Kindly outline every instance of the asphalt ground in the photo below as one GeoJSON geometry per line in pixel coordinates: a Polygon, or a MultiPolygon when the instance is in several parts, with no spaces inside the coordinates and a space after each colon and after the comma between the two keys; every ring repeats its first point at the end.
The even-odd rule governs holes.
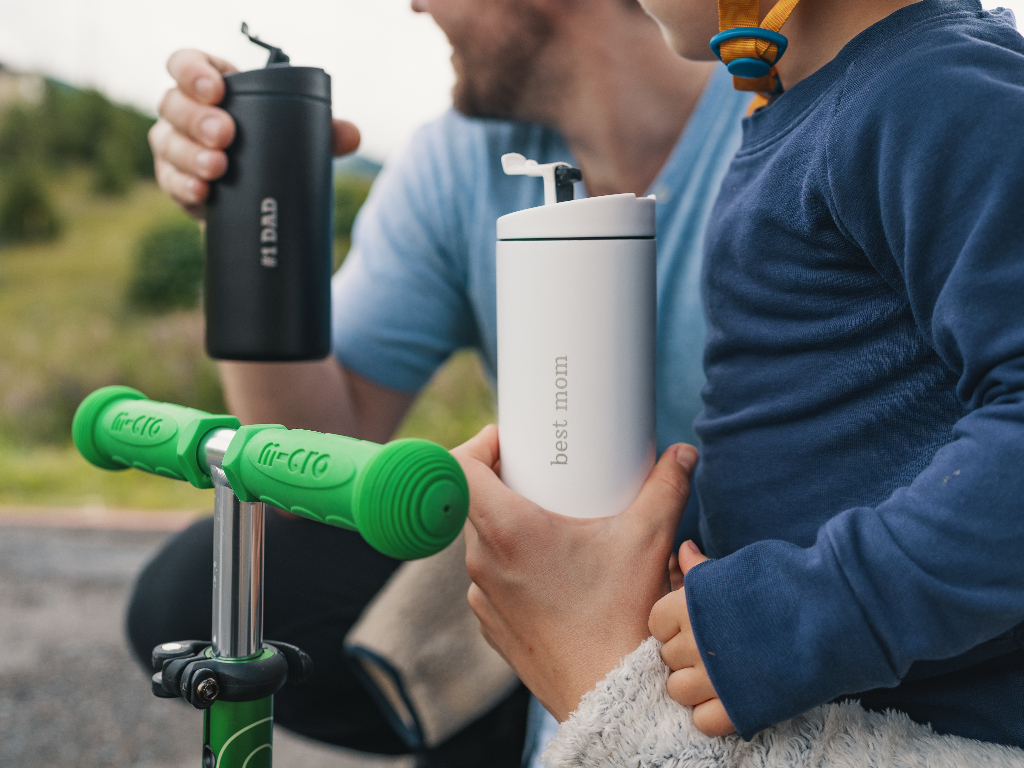
{"type": "MultiPolygon", "coordinates": [[[[0,766],[6,768],[199,768],[203,715],[182,702],[154,698],[144,675],[130,655],[123,637],[123,613],[133,577],[168,534],[167,530],[144,530],[153,523],[126,526],[108,518],[99,522],[100,527],[65,527],[83,523],[54,516],[49,525],[27,524],[25,519],[0,516],[0,766]]],[[[277,728],[274,739],[275,768],[409,768],[410,759],[373,758],[307,740],[277,728]]]]}

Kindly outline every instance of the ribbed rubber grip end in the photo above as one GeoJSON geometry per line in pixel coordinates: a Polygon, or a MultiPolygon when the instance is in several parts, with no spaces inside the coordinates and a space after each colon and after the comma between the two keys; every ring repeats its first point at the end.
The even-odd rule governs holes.
{"type": "Polygon", "coordinates": [[[87,396],[80,404],[73,418],[72,429],[73,442],[83,457],[93,465],[106,470],[120,470],[129,468],[125,465],[113,462],[98,449],[95,442],[95,426],[101,415],[108,405],[119,400],[148,400],[144,394],[133,388],[120,385],[101,387],[87,396]]]}
{"type": "Polygon", "coordinates": [[[447,547],[458,535],[468,514],[469,494],[465,477],[457,461],[444,448],[424,440],[407,439],[388,443],[360,472],[353,490],[353,518],[360,533],[369,544],[384,554],[403,560],[417,559],[433,555],[447,547]]]}

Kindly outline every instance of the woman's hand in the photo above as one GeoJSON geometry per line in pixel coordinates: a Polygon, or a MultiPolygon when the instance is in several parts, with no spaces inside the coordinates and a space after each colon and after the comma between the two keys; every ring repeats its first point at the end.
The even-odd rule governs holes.
{"type": "Polygon", "coordinates": [[[576,708],[581,698],[648,636],[647,625],[651,608],[669,589],[667,566],[674,536],[689,493],[689,480],[698,452],[690,445],[671,446],[653,469],[635,502],[619,516],[594,519],[569,518],[548,512],[507,488],[498,477],[499,459],[498,429],[492,425],[453,452],[465,471],[470,487],[471,506],[466,527],[467,569],[473,581],[468,597],[486,639],[508,662],[545,707],[561,722],[576,708]]]}

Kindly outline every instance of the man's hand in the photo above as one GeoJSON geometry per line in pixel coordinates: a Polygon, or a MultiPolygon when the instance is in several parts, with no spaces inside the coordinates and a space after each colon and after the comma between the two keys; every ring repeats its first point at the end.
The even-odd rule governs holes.
{"type": "MultiPolygon", "coordinates": [[[[233,120],[225,111],[215,106],[221,102],[225,92],[223,75],[238,71],[229,62],[196,50],[179,50],[169,58],[167,68],[177,85],[166,93],[159,107],[160,118],[148,133],[155,164],[155,174],[160,187],[191,215],[200,219],[209,190],[208,182],[219,178],[227,170],[227,157],[224,150],[234,140],[235,128],[233,120]]],[[[351,122],[333,120],[333,149],[335,156],[350,153],[358,147],[360,140],[359,130],[351,122]]]]}
{"type": "Polygon", "coordinates": [[[467,595],[485,638],[508,662],[545,707],[561,722],[576,708],[581,698],[648,636],[647,623],[652,605],[669,590],[667,567],[673,538],[689,493],[689,478],[697,459],[696,449],[686,445],[670,446],[651,473],[636,500],[624,513],[610,518],[576,519],[550,513],[507,488],[498,477],[499,457],[498,430],[493,424],[453,452],[465,471],[470,487],[471,506],[466,527],[467,569],[474,582],[467,595]]]}
{"type": "MultiPolygon", "coordinates": [[[[662,658],[672,671],[668,680],[668,692],[671,698],[683,705],[694,707],[693,716],[696,727],[708,736],[723,736],[736,731],[714,689],[706,670],[690,624],[685,591],[679,588],[661,598],[650,613],[649,629],[652,635],[663,644],[662,658]]],[[[707,560],[692,541],[682,543],[678,556],[678,568],[683,577],[696,565],[707,560]]]]}

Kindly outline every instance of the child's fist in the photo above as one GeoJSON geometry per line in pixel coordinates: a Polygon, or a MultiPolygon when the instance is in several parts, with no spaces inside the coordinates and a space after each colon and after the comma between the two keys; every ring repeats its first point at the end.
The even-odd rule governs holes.
{"type": "MultiPolygon", "coordinates": [[[[670,697],[681,704],[694,707],[694,723],[699,730],[710,736],[722,736],[735,732],[734,727],[714,689],[706,670],[689,621],[685,590],[679,589],[666,595],[656,603],[650,614],[649,627],[652,635],[663,644],[661,655],[671,671],[667,686],[670,697]]],[[[697,564],[706,560],[692,541],[686,541],[680,548],[678,558],[679,568],[683,576],[697,564]]]]}

